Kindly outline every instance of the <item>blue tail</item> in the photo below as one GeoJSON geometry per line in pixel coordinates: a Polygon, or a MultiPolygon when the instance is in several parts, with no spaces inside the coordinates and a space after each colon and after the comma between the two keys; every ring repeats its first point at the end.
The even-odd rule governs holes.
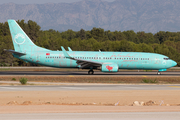
{"type": "Polygon", "coordinates": [[[8,22],[11,34],[14,47],[15,51],[18,52],[24,53],[28,52],[33,53],[36,51],[51,51],[37,46],[36,46],[26,34],[17,23],[15,20],[8,20],[8,22]]]}

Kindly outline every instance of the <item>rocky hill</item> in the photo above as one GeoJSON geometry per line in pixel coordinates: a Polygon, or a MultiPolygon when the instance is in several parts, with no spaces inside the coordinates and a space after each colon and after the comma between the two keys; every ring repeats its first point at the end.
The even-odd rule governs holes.
{"type": "Polygon", "coordinates": [[[6,4],[0,4],[0,22],[4,22],[8,19],[12,19],[19,20],[23,19],[27,21],[32,20],[36,22],[40,25],[42,29],[53,29],[63,31],[68,29],[72,29],[77,31],[82,28],[86,30],[90,30],[94,27],[98,27],[113,31],[116,30],[120,31],[129,30],[133,30],[136,32],[141,31],[150,32],[154,33],[158,31],[169,31],[174,32],[180,31],[180,0],[117,0],[113,2],[109,2],[98,0],[85,0],[80,2],[72,3],[58,3],[36,4],[24,4],[26,5],[10,3],[6,4]]]}

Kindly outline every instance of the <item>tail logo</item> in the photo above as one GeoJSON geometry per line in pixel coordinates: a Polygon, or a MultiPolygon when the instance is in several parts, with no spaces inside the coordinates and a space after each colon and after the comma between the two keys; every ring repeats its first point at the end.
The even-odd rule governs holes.
{"type": "Polygon", "coordinates": [[[16,35],[14,39],[14,42],[18,44],[23,44],[25,41],[25,36],[22,34],[20,33],[16,35]]]}

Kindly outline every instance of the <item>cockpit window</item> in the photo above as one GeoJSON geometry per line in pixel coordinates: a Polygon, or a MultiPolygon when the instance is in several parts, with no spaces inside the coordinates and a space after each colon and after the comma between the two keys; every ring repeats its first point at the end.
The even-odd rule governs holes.
{"type": "Polygon", "coordinates": [[[164,58],[164,60],[169,60],[171,58],[164,58]]]}

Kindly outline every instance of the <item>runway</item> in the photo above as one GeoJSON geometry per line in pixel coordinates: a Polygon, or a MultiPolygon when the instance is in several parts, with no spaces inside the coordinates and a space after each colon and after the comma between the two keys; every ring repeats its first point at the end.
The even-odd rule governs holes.
{"type": "Polygon", "coordinates": [[[123,90],[121,91],[128,90],[180,90],[180,85],[107,85],[103,84],[105,85],[63,85],[47,86],[0,86],[0,91],[100,91],[117,90],[123,90]]]}
{"type": "Polygon", "coordinates": [[[80,71],[76,72],[78,71],[73,72],[71,71],[72,72],[64,71],[47,71],[49,72],[45,71],[44,72],[42,71],[2,71],[1,70],[0,75],[40,75],[38,76],[43,75],[48,75],[48,76],[52,75],[65,76],[69,75],[80,76],[113,76],[111,77],[116,76],[180,76],[180,72],[161,72],[161,75],[157,75],[157,72],[131,72],[133,71],[126,72],[128,71],[124,72],[110,73],[105,73],[97,71],[95,71],[94,75],[88,75],[87,71],[80,71]]]}
{"type": "Polygon", "coordinates": [[[28,113],[24,114],[0,114],[0,119],[3,120],[117,120],[121,119],[126,120],[171,120],[169,119],[175,120],[179,120],[180,118],[180,113],[178,112],[124,112],[120,113],[42,113],[32,114],[28,113]]]}

